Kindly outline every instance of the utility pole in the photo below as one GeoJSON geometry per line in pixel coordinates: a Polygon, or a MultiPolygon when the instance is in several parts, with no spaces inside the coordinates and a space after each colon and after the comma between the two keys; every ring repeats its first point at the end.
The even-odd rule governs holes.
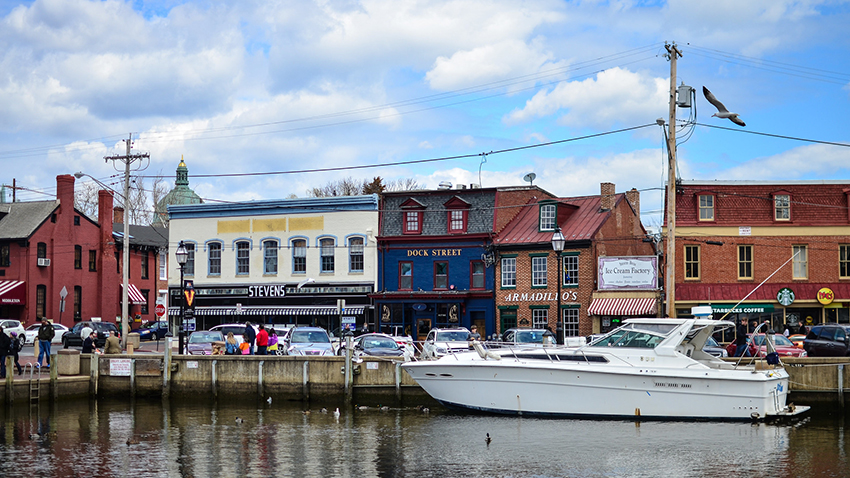
{"type": "Polygon", "coordinates": [[[122,293],[121,334],[121,348],[126,350],[127,338],[129,331],[128,317],[129,259],[130,252],[129,229],[129,189],[130,167],[134,161],[140,161],[143,159],[149,159],[149,153],[139,153],[131,154],[132,142],[132,133],[130,133],[127,140],[123,140],[126,144],[126,156],[117,155],[107,156],[104,158],[107,162],[111,160],[116,161],[120,161],[124,163],[124,190],[123,233],[122,269],[123,281],[122,293]]]}
{"type": "Polygon", "coordinates": [[[674,43],[665,45],[667,56],[670,61],[670,81],[669,116],[667,142],[668,156],[668,177],[666,193],[667,197],[667,236],[666,259],[666,308],[667,316],[673,318],[677,317],[675,305],[675,270],[676,264],[675,231],[676,181],[676,90],[677,66],[677,57],[683,56],[674,43]]]}

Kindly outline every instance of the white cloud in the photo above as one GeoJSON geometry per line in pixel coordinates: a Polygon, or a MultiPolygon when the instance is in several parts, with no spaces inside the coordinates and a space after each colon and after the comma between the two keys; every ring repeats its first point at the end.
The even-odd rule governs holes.
{"type": "Polygon", "coordinates": [[[528,121],[535,118],[556,115],[563,110],[567,111],[559,118],[559,124],[580,128],[608,128],[615,123],[631,125],[648,123],[660,116],[664,116],[669,90],[669,80],[661,78],[653,78],[642,74],[619,68],[614,68],[600,72],[595,78],[574,82],[561,82],[551,91],[540,91],[527,101],[524,108],[515,110],[505,117],[504,121],[510,125],[528,121]]]}
{"type": "Polygon", "coordinates": [[[712,176],[730,179],[751,180],[798,179],[813,175],[826,179],[835,177],[837,171],[845,171],[841,177],[845,178],[850,171],[850,148],[820,144],[813,144],[799,147],[771,156],[752,159],[739,166],[729,168],[719,176],[712,176]]]}

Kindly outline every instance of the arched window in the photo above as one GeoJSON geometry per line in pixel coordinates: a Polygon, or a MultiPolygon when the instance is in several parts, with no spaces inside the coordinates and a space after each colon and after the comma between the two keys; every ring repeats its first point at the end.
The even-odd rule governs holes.
{"type": "Polygon", "coordinates": [[[264,256],[264,274],[278,274],[278,242],[274,240],[268,240],[263,242],[264,256]]]}

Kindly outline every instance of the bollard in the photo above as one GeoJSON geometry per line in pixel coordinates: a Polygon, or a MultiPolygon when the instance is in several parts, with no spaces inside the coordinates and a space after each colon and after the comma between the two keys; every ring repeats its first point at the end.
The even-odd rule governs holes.
{"type": "Polygon", "coordinates": [[[260,400],[262,400],[264,396],[264,387],[263,383],[264,373],[263,371],[264,367],[264,360],[260,360],[258,367],[258,377],[257,390],[260,400]]]}
{"type": "Polygon", "coordinates": [[[345,377],[344,375],[345,387],[345,403],[350,404],[352,400],[352,335],[349,330],[345,337],[346,342],[345,377]]]}
{"type": "MultiPolygon", "coordinates": [[[[133,358],[131,359],[130,378],[130,396],[131,400],[134,400],[136,396],[135,370],[135,359],[133,358]]],[[[128,344],[128,351],[132,352],[132,344],[128,344]]]]}
{"type": "Polygon", "coordinates": [[[837,369],[838,377],[837,381],[838,381],[839,405],[843,410],[844,406],[844,401],[843,380],[843,376],[844,364],[839,364],[837,369]]]}
{"type": "Polygon", "coordinates": [[[217,359],[212,361],[211,368],[211,384],[213,396],[215,398],[217,398],[217,359]]]}
{"type": "Polygon", "coordinates": [[[172,345],[173,337],[166,337],[166,342],[163,357],[163,372],[162,395],[162,399],[168,399],[170,394],[171,373],[172,355],[172,345]]]}
{"type": "Polygon", "coordinates": [[[305,360],[303,363],[302,378],[302,383],[303,399],[309,403],[310,398],[309,393],[309,361],[305,360]]]}
{"type": "Polygon", "coordinates": [[[401,362],[395,362],[395,379],[396,397],[400,404],[401,401],[401,393],[400,384],[401,380],[400,371],[401,362]]]}
{"type": "Polygon", "coordinates": [[[13,394],[14,358],[12,355],[5,356],[6,367],[7,373],[5,379],[6,401],[7,405],[12,406],[14,393],[13,394]]]}
{"type": "Polygon", "coordinates": [[[127,354],[129,355],[133,355],[134,353],[134,347],[133,343],[128,342],[127,345],[127,354]]]}

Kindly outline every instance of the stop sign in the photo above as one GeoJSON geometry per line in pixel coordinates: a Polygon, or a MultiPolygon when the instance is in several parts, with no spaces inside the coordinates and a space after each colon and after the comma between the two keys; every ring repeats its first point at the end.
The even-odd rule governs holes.
{"type": "Polygon", "coordinates": [[[165,316],[166,312],[166,308],[164,304],[156,304],[155,308],[155,312],[156,316],[161,318],[161,317],[165,316]]]}

